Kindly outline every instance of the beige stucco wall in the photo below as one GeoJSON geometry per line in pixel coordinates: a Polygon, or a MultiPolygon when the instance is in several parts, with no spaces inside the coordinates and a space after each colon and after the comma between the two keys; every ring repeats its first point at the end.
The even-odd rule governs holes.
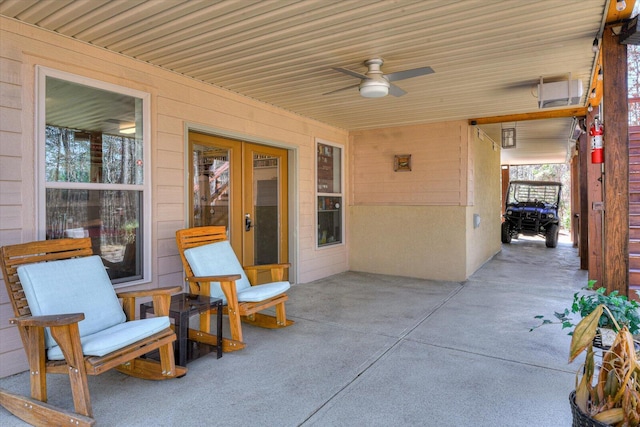
{"type": "Polygon", "coordinates": [[[350,136],[351,197],[349,239],[349,261],[351,270],[443,280],[463,281],[500,249],[499,231],[500,219],[500,155],[494,143],[488,139],[481,141],[475,129],[460,121],[354,132],[350,136]],[[411,154],[412,168],[411,172],[395,172],[393,167],[395,154],[411,154]],[[473,217],[476,212],[481,218],[480,227],[473,229],[473,217]]]}
{"type": "Polygon", "coordinates": [[[470,170],[473,177],[471,186],[475,195],[472,204],[466,208],[466,269],[467,275],[471,275],[489,259],[501,250],[500,232],[501,220],[501,199],[500,146],[474,127],[470,127],[470,150],[472,161],[470,170]],[[478,227],[474,228],[474,218],[475,214],[479,215],[480,222],[478,227]]]}
{"type": "Polygon", "coordinates": [[[457,206],[352,206],[349,210],[352,222],[348,233],[351,250],[349,256],[350,270],[440,280],[462,281],[466,278],[465,249],[465,230],[455,225],[463,225],[465,221],[465,208],[457,206]]]}
{"type": "MultiPolygon", "coordinates": [[[[186,226],[185,211],[184,165],[186,130],[190,124],[201,130],[218,131],[256,142],[266,141],[292,150],[296,168],[290,179],[294,182],[293,199],[295,203],[291,232],[295,239],[290,260],[295,263],[296,282],[306,282],[348,269],[346,244],[318,250],[315,246],[316,227],[314,214],[315,138],[342,145],[347,151],[348,139],[347,132],[182,76],[83,43],[0,17],[0,246],[37,239],[35,208],[35,97],[36,65],[42,66],[146,92],[151,93],[152,241],[152,280],[146,287],[177,285],[183,284],[182,268],[175,243],[175,231],[186,226]]],[[[4,285],[0,283],[0,377],[26,369],[26,363],[18,332],[7,321],[13,315],[4,285]]]]}

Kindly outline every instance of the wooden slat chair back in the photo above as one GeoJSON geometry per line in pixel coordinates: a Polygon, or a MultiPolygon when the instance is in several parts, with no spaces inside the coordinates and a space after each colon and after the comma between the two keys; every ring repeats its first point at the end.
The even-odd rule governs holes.
{"type": "Polygon", "coordinates": [[[86,239],[75,239],[68,241],[65,239],[53,247],[47,241],[39,242],[33,242],[28,246],[20,245],[8,246],[2,247],[2,265],[3,275],[5,283],[13,309],[14,315],[18,317],[32,315],[17,273],[17,268],[21,265],[93,255],[93,251],[90,243],[90,239],[86,239]]]}
{"type": "MultiPolygon", "coordinates": [[[[173,348],[173,342],[177,338],[167,322],[171,295],[180,291],[182,287],[175,287],[141,291],[114,293],[113,297],[122,299],[120,314],[127,322],[135,318],[136,298],[151,297],[154,303],[154,310],[158,315],[154,331],[150,336],[128,344],[100,356],[84,354],[81,336],[83,326],[78,323],[85,318],[85,313],[52,313],[44,315],[33,315],[27,299],[29,293],[35,292],[30,286],[27,293],[17,270],[22,267],[22,274],[27,275],[30,270],[59,268],[61,274],[67,274],[64,266],[88,263],[96,266],[98,275],[102,274],[108,279],[99,260],[89,259],[93,254],[90,238],[41,241],[5,246],[0,249],[0,265],[6,287],[15,315],[10,321],[18,327],[29,364],[31,387],[31,399],[0,389],[0,404],[16,416],[33,425],[93,425],[94,422],[88,386],[87,375],[97,375],[112,369],[140,378],[158,380],[184,376],[186,368],[175,366],[173,348]],[[75,412],[55,407],[47,403],[46,377],[47,373],[69,374],[75,412]],[[160,356],[160,362],[139,357],[158,349],[160,356]],[[52,360],[48,357],[55,352],[53,347],[47,348],[47,342],[52,343],[61,354],[58,360],[52,360]],[[166,328],[162,318],[166,317],[166,328]],[[38,263],[47,262],[46,266],[38,263]]],[[[54,286],[64,286],[66,281],[60,280],[54,286]]],[[[86,283],[89,295],[92,283],[86,283]]],[[[124,330],[131,325],[118,325],[124,330]]],[[[67,275],[73,276],[72,267],[67,275]]],[[[106,284],[102,282],[102,289],[106,289],[106,284]]],[[[114,290],[109,285],[108,293],[114,290]]]]}
{"type": "MultiPolygon", "coordinates": [[[[285,302],[289,299],[286,293],[290,286],[289,282],[283,280],[285,269],[289,267],[287,263],[252,266],[241,266],[227,239],[226,228],[222,226],[203,226],[176,231],[176,241],[184,268],[186,279],[192,293],[223,298],[226,305],[225,311],[229,319],[231,338],[223,338],[223,351],[235,351],[245,347],[242,331],[241,321],[247,323],[266,328],[281,328],[292,325],[294,322],[286,318],[285,302]],[[257,284],[258,274],[262,271],[270,271],[271,283],[257,284]],[[275,307],[276,317],[260,312],[271,307],[275,307]]],[[[210,333],[210,315],[201,315],[200,320],[200,329],[210,333]]]]}

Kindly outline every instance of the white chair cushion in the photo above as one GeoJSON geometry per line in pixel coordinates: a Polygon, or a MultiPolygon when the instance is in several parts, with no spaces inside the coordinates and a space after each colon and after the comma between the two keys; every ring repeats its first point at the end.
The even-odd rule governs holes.
{"type": "MultiPolygon", "coordinates": [[[[241,278],[236,281],[236,291],[239,293],[245,289],[252,287],[229,242],[225,241],[213,243],[192,248],[185,250],[184,254],[195,276],[200,277],[222,275],[240,274],[241,278]]],[[[219,282],[211,282],[211,296],[223,299],[226,305],[226,299],[220,287],[219,282]]]]}
{"type": "Polygon", "coordinates": [[[254,286],[253,286],[238,293],[238,302],[258,302],[263,301],[283,293],[287,291],[290,287],[289,282],[282,281],[280,282],[276,282],[254,286]]]}
{"type": "MultiPolygon", "coordinates": [[[[169,317],[164,316],[138,320],[130,321],[118,324],[109,328],[90,335],[82,336],[81,342],[84,356],[102,356],[159,332],[169,327],[170,325],[169,317]]],[[[49,360],[63,360],[64,357],[60,348],[58,345],[49,348],[47,353],[49,360]]]]}
{"type": "MultiPolygon", "coordinates": [[[[239,302],[258,302],[263,301],[285,292],[290,288],[289,282],[277,282],[253,286],[250,283],[229,242],[230,241],[222,241],[188,249],[183,252],[195,276],[201,277],[221,275],[240,274],[241,278],[236,281],[236,290],[239,302]]],[[[219,282],[211,282],[211,296],[223,299],[223,305],[228,303],[222,291],[219,282]]]]}
{"type": "MultiPolygon", "coordinates": [[[[99,256],[94,256],[31,264],[18,267],[17,271],[25,293],[31,311],[34,316],[75,313],[84,313],[85,319],[79,323],[80,336],[84,337],[125,322],[126,318],[116,294],[99,256]]],[[[46,327],[45,334],[45,347],[50,348],[57,345],[46,327]]]]}

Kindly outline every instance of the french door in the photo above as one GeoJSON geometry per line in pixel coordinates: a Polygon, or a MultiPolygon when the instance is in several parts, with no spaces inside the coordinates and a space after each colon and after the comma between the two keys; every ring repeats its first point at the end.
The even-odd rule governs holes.
{"type": "Polygon", "coordinates": [[[222,225],[226,227],[231,244],[243,265],[261,265],[288,261],[288,173],[287,150],[214,136],[189,132],[190,171],[189,182],[189,226],[222,225]]]}

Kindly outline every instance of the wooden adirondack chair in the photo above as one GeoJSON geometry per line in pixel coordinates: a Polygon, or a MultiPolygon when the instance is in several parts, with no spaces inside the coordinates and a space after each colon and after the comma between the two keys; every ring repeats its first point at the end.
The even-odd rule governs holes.
{"type": "Polygon", "coordinates": [[[90,238],[39,241],[2,247],[0,262],[6,287],[16,317],[9,321],[18,327],[29,363],[31,387],[31,398],[13,394],[0,389],[0,404],[16,416],[33,425],[94,425],[87,375],[97,375],[113,368],[123,373],[140,378],[158,380],[178,377],[186,374],[186,368],[175,366],[173,346],[176,336],[170,327],[168,315],[171,295],[181,291],[181,287],[125,292],[116,294],[99,257],[93,254],[90,238]],[[75,412],[55,407],[47,403],[46,377],[47,373],[68,374],[70,380],[75,412]],[[136,297],[150,297],[154,300],[156,318],[134,321],[136,297]],[[154,350],[159,350],[160,362],[139,357],[154,350]]]}
{"type": "MultiPolygon", "coordinates": [[[[229,243],[224,226],[203,226],[176,231],[176,240],[185,271],[186,279],[192,293],[222,298],[226,307],[225,311],[229,319],[231,338],[223,338],[223,352],[241,350],[244,346],[241,322],[267,328],[281,328],[292,325],[294,322],[286,318],[285,302],[289,299],[286,293],[290,286],[289,281],[283,281],[284,271],[290,264],[274,264],[242,267],[229,243]],[[257,284],[259,271],[269,271],[272,283],[257,284]],[[275,306],[276,317],[259,312],[275,306]]],[[[200,317],[200,329],[210,333],[210,315],[206,313],[200,317]]]]}

